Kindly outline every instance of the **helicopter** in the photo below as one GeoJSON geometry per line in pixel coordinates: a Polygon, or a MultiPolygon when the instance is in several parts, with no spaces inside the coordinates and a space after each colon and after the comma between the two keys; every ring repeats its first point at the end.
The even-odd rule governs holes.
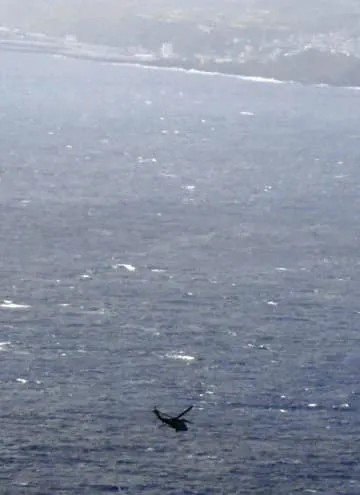
{"type": "Polygon", "coordinates": [[[182,418],[186,414],[194,407],[191,405],[178,415],[173,417],[165,413],[161,413],[156,407],[153,410],[153,412],[157,417],[164,424],[160,426],[166,425],[176,430],[177,432],[182,431],[188,431],[187,423],[191,423],[192,422],[182,418]]]}

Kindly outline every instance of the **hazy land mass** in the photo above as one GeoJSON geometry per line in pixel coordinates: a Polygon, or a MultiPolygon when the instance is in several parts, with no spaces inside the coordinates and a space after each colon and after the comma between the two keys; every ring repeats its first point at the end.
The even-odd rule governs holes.
{"type": "Polygon", "coordinates": [[[70,55],[182,68],[297,81],[307,83],[322,83],[347,86],[360,86],[360,2],[356,0],[305,0],[301,2],[294,0],[191,0],[154,0],[150,1],[130,0],[53,0],[49,2],[45,0],[0,0],[0,22],[3,26],[0,47],[4,49],[26,49],[65,52],[70,55]],[[102,46],[99,53],[88,47],[102,46]],[[50,38],[65,41],[61,43],[49,42],[50,38]],[[46,34],[47,40],[37,33],[46,34]]]}

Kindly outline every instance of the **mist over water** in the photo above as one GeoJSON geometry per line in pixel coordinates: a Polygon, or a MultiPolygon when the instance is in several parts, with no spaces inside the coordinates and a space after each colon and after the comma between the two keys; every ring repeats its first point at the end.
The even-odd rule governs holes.
{"type": "Polygon", "coordinates": [[[9,493],[77,493],[222,494],[356,493],[359,489],[359,469],[356,461],[359,432],[358,344],[359,296],[357,213],[359,209],[358,135],[360,110],[357,91],[245,80],[198,74],[93,63],[43,55],[1,53],[1,87],[0,243],[0,346],[2,398],[0,452],[2,464],[1,487],[9,493]],[[188,419],[194,422],[185,434],[158,427],[152,408],[175,415],[193,403],[188,419]]]}

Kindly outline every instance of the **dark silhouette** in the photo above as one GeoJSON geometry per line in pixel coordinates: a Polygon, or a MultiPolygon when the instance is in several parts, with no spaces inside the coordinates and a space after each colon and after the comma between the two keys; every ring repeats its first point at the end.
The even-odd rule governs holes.
{"type": "Polygon", "coordinates": [[[181,418],[190,411],[194,406],[190,406],[182,412],[178,416],[172,417],[165,413],[161,413],[156,407],[153,410],[154,413],[160,421],[162,421],[164,425],[167,425],[177,431],[188,431],[187,424],[192,422],[181,418]]]}

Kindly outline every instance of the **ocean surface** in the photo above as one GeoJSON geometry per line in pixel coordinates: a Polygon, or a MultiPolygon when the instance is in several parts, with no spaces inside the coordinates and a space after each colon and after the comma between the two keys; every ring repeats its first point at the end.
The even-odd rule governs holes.
{"type": "Polygon", "coordinates": [[[304,86],[230,77],[97,63],[54,56],[0,52],[0,76],[0,276],[0,493],[12,495],[92,494],[107,493],[170,495],[250,494],[263,495],[315,494],[356,495],[360,493],[359,443],[360,439],[360,227],[360,92],[348,89],[304,86]],[[160,425],[151,410],[155,407],[175,415],[193,403],[188,431],[179,433],[160,425]]]}

